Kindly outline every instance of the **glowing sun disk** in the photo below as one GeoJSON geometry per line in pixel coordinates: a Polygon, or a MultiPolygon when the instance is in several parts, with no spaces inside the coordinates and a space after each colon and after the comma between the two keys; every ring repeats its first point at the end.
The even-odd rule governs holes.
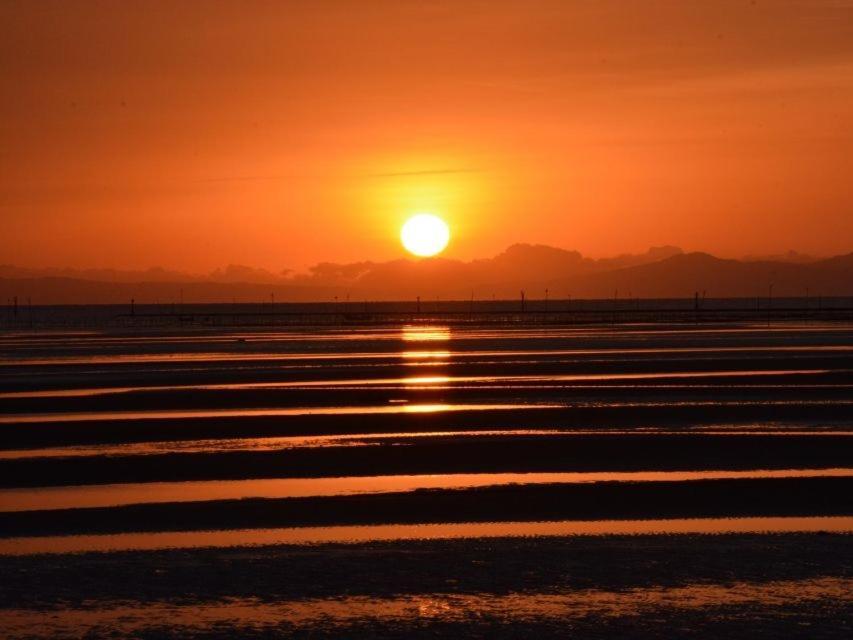
{"type": "Polygon", "coordinates": [[[431,214],[419,214],[413,216],[406,221],[401,230],[401,240],[404,247],[412,254],[423,257],[433,256],[439,253],[447,246],[450,236],[448,225],[440,218],[431,214]]]}

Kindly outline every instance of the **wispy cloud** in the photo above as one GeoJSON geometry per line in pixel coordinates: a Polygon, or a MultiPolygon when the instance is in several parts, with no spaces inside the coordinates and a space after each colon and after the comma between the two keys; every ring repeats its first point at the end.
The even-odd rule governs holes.
{"type": "Polygon", "coordinates": [[[293,176],[277,175],[260,175],[258,176],[237,176],[215,177],[199,179],[197,182],[220,182],[243,181],[259,181],[284,180],[293,176]]]}
{"type": "Polygon", "coordinates": [[[439,175],[458,174],[478,173],[483,171],[481,169],[459,168],[446,168],[444,169],[435,169],[411,171],[389,172],[375,173],[367,174],[367,177],[396,177],[419,176],[439,175]]]}
{"type": "MultiPolygon", "coordinates": [[[[483,172],[483,169],[461,168],[442,168],[440,169],[432,169],[409,171],[387,172],[379,172],[362,174],[358,177],[375,178],[402,177],[439,175],[466,174],[483,172]]],[[[197,180],[197,182],[227,182],[250,181],[262,181],[283,180],[292,179],[294,175],[245,175],[243,176],[230,176],[205,178],[197,180]]]]}

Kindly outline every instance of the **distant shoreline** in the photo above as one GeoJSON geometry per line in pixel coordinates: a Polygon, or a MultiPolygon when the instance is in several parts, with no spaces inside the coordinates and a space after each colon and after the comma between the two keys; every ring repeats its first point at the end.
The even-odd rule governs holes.
{"type": "Polygon", "coordinates": [[[108,304],[32,305],[21,302],[0,306],[0,329],[113,326],[126,328],[192,326],[315,326],[348,327],[417,324],[522,326],[527,325],[588,325],[639,323],[668,324],[703,323],[820,322],[853,322],[853,297],[835,296],[818,298],[793,297],[779,298],[667,298],[492,300],[372,301],[220,303],[108,304]]]}

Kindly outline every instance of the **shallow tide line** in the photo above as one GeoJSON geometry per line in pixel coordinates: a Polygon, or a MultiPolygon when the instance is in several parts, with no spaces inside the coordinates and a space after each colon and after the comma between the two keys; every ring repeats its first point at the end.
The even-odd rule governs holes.
{"type": "Polygon", "coordinates": [[[328,543],[350,544],[383,541],[518,537],[558,537],[624,535],[753,534],[811,533],[827,532],[853,534],[853,516],[828,516],[824,517],[775,517],[576,521],[456,523],[282,528],[268,529],[245,529],[191,532],[134,533],[101,535],[25,537],[0,539],[0,555],[16,555],[155,550],[175,548],[227,547],[275,545],[304,545],[328,543]]]}

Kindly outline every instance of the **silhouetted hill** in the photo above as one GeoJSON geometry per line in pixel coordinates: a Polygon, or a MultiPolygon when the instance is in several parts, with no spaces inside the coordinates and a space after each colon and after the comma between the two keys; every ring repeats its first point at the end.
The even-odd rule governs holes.
{"type": "Polygon", "coordinates": [[[231,264],[224,268],[216,270],[208,274],[196,274],[164,269],[160,267],[152,267],[143,271],[133,271],[113,269],[34,268],[25,268],[12,265],[0,265],[0,278],[7,279],[60,278],[101,282],[123,282],[127,283],[150,282],[168,283],[173,282],[219,282],[284,283],[288,273],[275,274],[266,270],[247,266],[231,264]]]}
{"type": "Polygon", "coordinates": [[[587,258],[578,252],[543,245],[515,244],[494,257],[467,262],[438,258],[423,260],[400,259],[384,263],[365,262],[346,265],[323,263],[314,267],[306,274],[293,277],[293,282],[308,287],[319,285],[341,289],[362,298],[377,299],[411,299],[419,295],[424,298],[467,299],[472,295],[483,298],[515,298],[522,289],[543,291],[547,282],[562,278],[587,275],[626,266],[646,264],[683,253],[678,247],[656,247],[643,254],[627,254],[612,258],[596,259],[587,258]]]}
{"type": "Polygon", "coordinates": [[[752,262],[779,262],[806,263],[817,262],[821,258],[810,255],[801,253],[793,250],[790,250],[782,254],[760,255],[749,255],[742,257],[743,261],[752,262]]]}
{"type": "Polygon", "coordinates": [[[49,276],[7,277],[17,272],[10,266],[0,271],[0,300],[7,302],[15,295],[23,305],[29,297],[34,304],[127,303],[132,297],[138,304],[188,302],[268,302],[273,295],[277,301],[370,300],[428,300],[516,298],[523,289],[529,298],[543,298],[547,289],[551,298],[628,298],[650,298],[691,297],[696,291],[709,297],[767,297],[772,284],[774,296],[832,296],[853,295],[853,253],[807,263],[784,261],[746,261],[718,258],[705,253],[683,253],[675,247],[660,247],[643,254],[595,260],[583,257],[580,253],[546,246],[517,244],[492,258],[465,262],[441,258],[422,260],[401,259],[383,263],[364,262],[349,264],[320,263],[302,275],[280,276],[247,267],[233,267],[204,276],[179,280],[102,281],[95,279],[49,276]]]}
{"type": "Polygon", "coordinates": [[[322,288],[308,288],[291,285],[247,283],[185,282],[103,282],[71,278],[47,277],[40,278],[0,279],[0,299],[6,305],[13,296],[17,296],[20,305],[26,304],[28,298],[35,304],[127,304],[132,299],[141,304],[173,304],[182,300],[186,302],[249,302],[268,303],[272,294],[278,301],[293,300],[303,301],[329,298],[332,293],[322,288]]]}
{"type": "Polygon", "coordinates": [[[812,295],[850,295],[853,291],[853,254],[803,264],[799,263],[762,261],[750,262],[718,258],[705,253],[691,253],[674,256],[658,262],[596,274],[585,278],[571,278],[558,282],[561,288],[574,290],[576,295],[583,297],[612,297],[617,290],[622,297],[682,297],[704,292],[708,297],[767,297],[772,285],[775,296],[803,296],[808,291],[812,295]]]}

